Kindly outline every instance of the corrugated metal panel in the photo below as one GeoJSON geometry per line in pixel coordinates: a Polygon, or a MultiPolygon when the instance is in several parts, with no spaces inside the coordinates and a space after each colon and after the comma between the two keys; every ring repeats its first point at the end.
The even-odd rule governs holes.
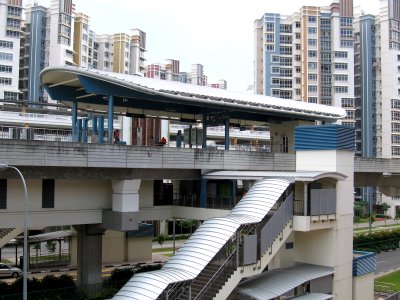
{"type": "Polygon", "coordinates": [[[333,296],[328,294],[315,293],[311,293],[299,297],[293,298],[296,300],[324,300],[333,299],[333,296]]]}
{"type": "Polygon", "coordinates": [[[53,83],[53,84],[58,82],[50,82],[54,77],[61,81],[63,76],[59,73],[70,73],[77,74],[100,80],[106,79],[108,82],[117,84],[121,86],[150,93],[162,95],[177,99],[187,100],[211,103],[222,103],[227,106],[239,107],[237,105],[246,105],[250,108],[256,108],[261,111],[263,110],[272,112],[276,112],[280,114],[285,113],[288,115],[313,117],[318,116],[323,119],[335,119],[344,118],[346,114],[345,110],[337,107],[328,106],[298,101],[245,93],[194,85],[171,81],[161,80],[130,75],[91,69],[64,67],[59,67],[55,68],[48,68],[43,71],[40,76],[43,84],[53,83]],[[51,75],[53,71],[55,74],[51,75]]]}
{"type": "Polygon", "coordinates": [[[115,295],[113,299],[156,299],[163,291],[170,284],[193,279],[197,277],[204,268],[220,250],[230,238],[234,235],[241,225],[260,222],[270,210],[290,184],[290,181],[283,179],[267,179],[256,183],[227,217],[210,219],[204,222],[189,239],[163,267],[161,270],[148,273],[142,273],[135,276],[115,295]]]}
{"type": "MultiPolygon", "coordinates": [[[[42,234],[31,236],[29,238],[29,242],[31,243],[40,242],[44,241],[55,240],[66,237],[76,235],[76,233],[71,231],[72,230],[69,230],[65,231],[61,231],[53,232],[42,234]]],[[[17,237],[18,240],[22,241],[23,237],[17,237]]]]}
{"type": "Polygon", "coordinates": [[[376,254],[374,253],[368,252],[354,251],[354,252],[357,256],[353,258],[353,276],[359,276],[376,271],[376,254]]]}
{"type": "Polygon", "coordinates": [[[354,128],[346,126],[336,125],[322,125],[320,126],[299,126],[295,128],[295,150],[344,150],[355,151],[355,132],[354,128]]]}
{"type": "Polygon", "coordinates": [[[259,300],[264,300],[273,299],[282,295],[300,285],[311,280],[324,277],[333,274],[334,272],[333,268],[315,265],[302,264],[293,267],[275,270],[263,273],[252,278],[240,284],[237,289],[237,293],[243,295],[259,300]]]}
{"type": "Polygon", "coordinates": [[[312,171],[301,171],[289,172],[261,171],[228,171],[217,171],[208,173],[203,176],[204,179],[248,179],[259,180],[269,178],[283,178],[300,181],[314,181],[319,179],[328,177],[337,179],[338,180],[344,180],[347,176],[340,173],[334,172],[312,171]]]}

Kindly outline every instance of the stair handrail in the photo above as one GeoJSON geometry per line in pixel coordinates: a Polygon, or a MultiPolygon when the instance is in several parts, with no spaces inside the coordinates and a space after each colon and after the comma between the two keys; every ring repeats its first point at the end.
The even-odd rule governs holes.
{"type": "Polygon", "coordinates": [[[213,282],[213,280],[219,274],[221,270],[225,269],[225,268],[229,261],[230,260],[232,259],[234,254],[236,254],[237,249],[235,249],[228,257],[223,263],[209,280],[204,287],[200,290],[198,294],[194,299],[194,300],[198,299],[203,292],[206,292],[213,282]]]}

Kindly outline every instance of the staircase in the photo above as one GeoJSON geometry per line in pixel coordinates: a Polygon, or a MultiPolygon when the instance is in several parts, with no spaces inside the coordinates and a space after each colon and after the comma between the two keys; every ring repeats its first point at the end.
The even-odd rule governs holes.
{"type": "Polygon", "coordinates": [[[14,238],[21,234],[23,231],[23,229],[19,228],[3,228],[5,229],[0,229],[0,248],[1,248],[8,243],[14,238]]]}
{"type": "Polygon", "coordinates": [[[289,181],[282,179],[268,179],[257,182],[230,213],[227,217],[210,219],[204,222],[200,227],[184,245],[164,266],[161,270],[135,275],[112,299],[151,299],[155,300],[174,299],[197,299],[201,300],[226,299],[242,278],[256,275],[262,272],[290,234],[292,230],[293,206],[293,187],[289,181]]]}

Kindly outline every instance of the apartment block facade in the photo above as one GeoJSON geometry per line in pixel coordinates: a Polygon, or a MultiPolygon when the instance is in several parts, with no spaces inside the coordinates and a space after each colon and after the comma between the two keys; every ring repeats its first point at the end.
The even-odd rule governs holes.
{"type": "Polygon", "coordinates": [[[20,41],[22,22],[23,3],[22,0],[0,0],[0,99],[4,99],[10,101],[16,101],[19,97],[19,90],[18,86],[19,82],[19,63],[20,41]]]}
{"type": "Polygon", "coordinates": [[[342,123],[346,125],[354,126],[355,119],[354,98],[354,87],[353,83],[354,73],[353,26],[353,4],[351,0],[343,0],[326,7],[304,6],[298,11],[289,16],[284,16],[274,13],[266,13],[259,19],[255,20],[254,26],[255,34],[255,93],[282,98],[340,107],[345,105],[347,112],[347,117],[342,123]]]}

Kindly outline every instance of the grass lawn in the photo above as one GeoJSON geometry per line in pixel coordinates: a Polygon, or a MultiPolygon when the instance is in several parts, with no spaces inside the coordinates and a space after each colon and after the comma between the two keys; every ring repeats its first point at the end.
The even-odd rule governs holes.
{"type": "Polygon", "coordinates": [[[6,259],[1,259],[1,263],[4,263],[10,265],[11,263],[12,262],[6,259]]]}
{"type": "MultiPolygon", "coordinates": [[[[161,248],[157,248],[153,249],[152,250],[153,253],[164,252],[173,252],[173,247],[165,247],[161,248]]],[[[178,248],[175,249],[178,250],[178,248]]]]}
{"type": "Polygon", "coordinates": [[[389,290],[392,291],[400,291],[400,271],[398,271],[379,278],[375,280],[375,285],[377,290],[381,289],[385,286],[389,287],[389,290]],[[378,284],[378,288],[377,286],[378,284]]]}

